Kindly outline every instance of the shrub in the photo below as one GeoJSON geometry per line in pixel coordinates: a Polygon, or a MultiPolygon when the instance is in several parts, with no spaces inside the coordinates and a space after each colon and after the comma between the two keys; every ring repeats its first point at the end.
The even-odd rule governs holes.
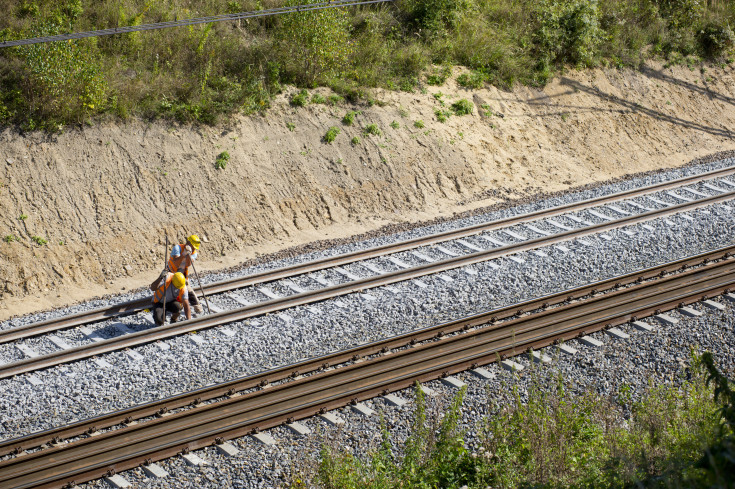
{"type": "Polygon", "coordinates": [[[395,120],[390,123],[390,127],[394,129],[399,129],[400,125],[397,121],[396,122],[395,120]]]}
{"type": "Polygon", "coordinates": [[[425,127],[425,125],[423,121],[421,120],[415,120],[413,124],[415,128],[421,129],[425,127]]]}
{"type": "MultiPolygon", "coordinates": [[[[346,66],[352,50],[350,40],[350,23],[348,11],[344,8],[324,9],[298,12],[278,17],[278,23],[275,30],[276,48],[287,75],[295,82],[311,86],[339,76],[346,66]]],[[[319,0],[288,0],[285,5],[289,7],[317,2],[319,0]]]]}
{"type": "Polygon", "coordinates": [[[698,32],[698,39],[700,47],[704,56],[710,58],[715,58],[721,56],[730,49],[732,48],[735,41],[735,35],[729,25],[723,25],[713,22],[706,25],[703,29],[698,32]]]}
{"type": "Polygon", "coordinates": [[[356,136],[351,139],[351,144],[354,146],[359,144],[360,142],[360,138],[357,136],[356,136]]]}
{"type": "Polygon", "coordinates": [[[569,63],[587,65],[593,64],[596,50],[603,38],[603,33],[600,27],[600,15],[597,3],[584,0],[542,0],[539,5],[539,12],[540,24],[535,33],[535,40],[540,57],[540,63],[569,63]]]}
{"type": "MultiPolygon", "coordinates": [[[[24,61],[23,67],[27,77],[21,86],[31,114],[44,122],[42,125],[49,127],[60,123],[81,122],[102,109],[106,100],[107,86],[96,52],[92,49],[93,43],[76,39],[76,41],[40,43],[20,47],[18,52],[24,61]]],[[[45,22],[30,32],[30,37],[36,37],[61,34],[62,30],[61,26],[52,22],[45,22]]]]}
{"type": "Polygon", "coordinates": [[[345,114],[345,115],[342,120],[343,124],[350,126],[354,123],[356,116],[360,113],[356,111],[350,111],[345,114]]]}
{"type": "Polygon", "coordinates": [[[377,125],[373,123],[366,126],[364,130],[364,134],[367,135],[371,135],[380,136],[381,132],[377,125]]]}
{"type": "Polygon", "coordinates": [[[226,151],[222,151],[216,158],[215,167],[218,169],[225,169],[227,164],[230,160],[230,156],[228,152],[226,151]]]}
{"type": "Polygon", "coordinates": [[[309,104],[309,95],[307,89],[302,89],[297,93],[292,96],[290,103],[293,106],[300,107],[304,107],[309,104]]]}
{"type": "Polygon", "coordinates": [[[464,115],[468,115],[473,113],[474,107],[473,103],[465,99],[460,99],[452,104],[451,107],[455,114],[459,116],[464,115]]]}
{"type": "Polygon", "coordinates": [[[323,138],[323,141],[327,143],[331,143],[335,140],[336,136],[340,133],[340,129],[334,126],[331,126],[327,131],[323,138]]]}
{"type": "Polygon", "coordinates": [[[442,31],[450,29],[456,25],[463,11],[469,7],[469,2],[466,0],[405,0],[399,5],[405,12],[408,22],[422,35],[428,37],[433,37],[438,35],[442,31]]]}
{"type": "Polygon", "coordinates": [[[311,101],[311,103],[320,104],[324,104],[326,101],[325,97],[320,94],[316,93],[312,96],[311,101]]]}

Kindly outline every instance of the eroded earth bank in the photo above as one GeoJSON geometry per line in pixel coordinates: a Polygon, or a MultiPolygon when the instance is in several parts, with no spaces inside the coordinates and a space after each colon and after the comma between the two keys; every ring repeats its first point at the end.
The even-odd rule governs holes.
{"type": "Polygon", "coordinates": [[[425,93],[375,92],[375,104],[293,107],[287,103],[294,89],[287,89],[263,115],[235,118],[218,127],[185,127],[166,122],[96,123],[50,135],[4,128],[0,139],[0,319],[146,285],[164,264],[164,235],[172,239],[194,231],[204,238],[199,271],[223,268],[270,253],[321,240],[344,238],[398,224],[414,223],[523,198],[601,182],[630,174],[683,165],[696,158],[735,148],[731,130],[735,121],[735,78],[732,67],[664,67],[653,62],[639,71],[611,69],[568,73],[541,89],[519,87],[509,92],[491,88],[467,92],[450,81],[443,87],[427,87],[425,93]],[[462,98],[474,103],[474,113],[438,122],[435,112],[462,98]],[[231,155],[225,169],[215,168],[216,156],[225,150],[231,155]],[[333,143],[322,141],[331,125],[341,129],[333,143]],[[351,127],[341,123],[347,111],[360,111],[351,127]],[[369,124],[375,124],[381,135],[364,134],[369,124]]]}

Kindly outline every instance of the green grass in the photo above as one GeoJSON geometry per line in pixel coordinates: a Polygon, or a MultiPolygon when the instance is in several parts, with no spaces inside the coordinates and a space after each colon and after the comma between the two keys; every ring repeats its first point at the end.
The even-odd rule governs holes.
{"type": "MultiPolygon", "coordinates": [[[[407,0],[376,7],[323,10],[262,18],[107,36],[64,43],[50,43],[0,50],[0,125],[17,124],[23,129],[57,131],[70,124],[79,125],[110,116],[123,120],[133,116],[168,119],[190,124],[217,124],[224,115],[267,112],[274,97],[289,83],[301,89],[290,101],[299,108],[311,103],[375,103],[372,87],[413,92],[425,90],[424,84],[444,85],[457,65],[469,70],[456,78],[460,86],[476,89],[487,83],[506,89],[518,83],[539,86],[566,69],[594,67],[637,67],[648,57],[697,68],[701,60],[723,61],[733,57],[735,10],[730,2],[639,0],[610,0],[602,3],[577,0],[407,0]],[[306,88],[328,87],[334,96],[307,95],[306,88]]],[[[135,0],[84,2],[69,0],[54,2],[0,0],[4,15],[0,17],[0,40],[166,21],[276,6],[271,2],[225,0],[146,2],[135,0]]]]}
{"type": "Polygon", "coordinates": [[[331,126],[327,131],[323,137],[323,141],[327,143],[332,143],[340,132],[339,128],[335,126],[331,126]]]}
{"type": "Polygon", "coordinates": [[[498,404],[492,396],[488,398],[489,415],[477,426],[470,427],[476,434],[472,442],[460,427],[466,386],[462,388],[443,412],[431,411],[421,390],[415,389],[415,408],[406,441],[396,443],[384,424],[382,428],[382,440],[375,449],[356,455],[339,447],[333,440],[324,443],[320,456],[313,466],[292,476],[291,488],[357,489],[418,488],[507,488],[530,487],[558,488],[575,487],[615,488],[628,487],[730,487],[727,482],[735,469],[735,395],[727,381],[716,369],[712,357],[705,353],[700,359],[694,358],[687,374],[682,373],[675,385],[651,385],[637,400],[633,399],[631,387],[621,383],[617,395],[603,398],[595,392],[572,394],[561,373],[532,372],[527,397],[514,390],[515,402],[498,404]]]}
{"type": "Polygon", "coordinates": [[[295,129],[295,124],[291,122],[287,122],[286,125],[289,131],[293,132],[295,129]]]}
{"type": "Polygon", "coordinates": [[[400,124],[396,121],[394,120],[390,123],[390,127],[394,129],[398,129],[400,128],[400,124]]]}
{"type": "Polygon", "coordinates": [[[311,103],[318,104],[325,104],[328,100],[323,96],[320,94],[316,93],[312,96],[311,101],[311,103]]]}
{"type": "Polygon", "coordinates": [[[415,128],[421,129],[425,127],[425,125],[423,121],[421,120],[415,120],[413,124],[415,128]]]}
{"type": "Polygon", "coordinates": [[[29,217],[25,214],[23,213],[17,218],[22,221],[27,219],[29,217]]]}
{"type": "Polygon", "coordinates": [[[10,243],[14,241],[18,241],[18,239],[15,235],[9,234],[11,235],[6,235],[3,239],[6,243],[10,243]]]}
{"type": "Polygon", "coordinates": [[[225,170],[226,166],[230,159],[230,154],[226,151],[224,151],[217,155],[215,163],[215,168],[225,170]]]}

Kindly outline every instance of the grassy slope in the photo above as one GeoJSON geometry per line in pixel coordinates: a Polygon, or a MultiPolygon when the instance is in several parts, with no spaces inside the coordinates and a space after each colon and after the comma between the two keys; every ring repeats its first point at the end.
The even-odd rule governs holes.
{"type": "MultiPolygon", "coordinates": [[[[215,124],[222,115],[265,110],[283,82],[307,86],[324,85],[351,99],[368,98],[366,88],[377,86],[412,91],[428,84],[443,84],[448,65],[461,64],[473,70],[459,81],[467,86],[527,84],[542,84],[563,66],[636,65],[645,57],[662,56],[675,62],[685,58],[722,56],[732,46],[733,34],[727,26],[735,11],[730,1],[706,2],[699,0],[612,0],[600,3],[581,0],[397,0],[391,4],[301,14],[102,37],[75,42],[0,49],[0,123],[20,123],[26,128],[54,128],[105,114],[125,118],[133,114],[215,124]]],[[[0,9],[8,14],[0,17],[0,40],[245,11],[284,5],[280,2],[211,0],[196,2],[184,0],[68,0],[53,2],[0,0],[0,9]]],[[[295,5],[309,0],[288,0],[295,5]]]]}

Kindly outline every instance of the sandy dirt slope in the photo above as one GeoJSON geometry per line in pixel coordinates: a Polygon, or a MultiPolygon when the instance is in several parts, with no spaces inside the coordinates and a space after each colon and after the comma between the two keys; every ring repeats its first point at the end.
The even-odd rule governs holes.
{"type": "Polygon", "coordinates": [[[731,127],[735,121],[735,77],[732,67],[666,68],[654,63],[642,70],[603,70],[566,73],[541,90],[523,87],[507,92],[492,88],[467,92],[450,80],[444,87],[428,87],[427,93],[376,92],[377,105],[292,108],[286,103],[293,89],[284,93],[264,116],[235,118],[221,127],[189,127],[136,120],[121,125],[109,123],[66,130],[60,135],[22,134],[9,127],[0,132],[0,280],[0,319],[148,284],[162,266],[165,233],[172,239],[193,231],[205,237],[199,271],[234,265],[250,258],[321,239],[346,237],[396,223],[415,222],[542,192],[557,191],[639,172],[678,166],[706,154],[735,148],[731,127]],[[462,97],[475,103],[475,114],[438,122],[433,111],[444,108],[434,95],[442,91],[446,106],[462,97]],[[216,155],[225,150],[232,156],[225,170],[215,169],[216,155]],[[342,130],[332,145],[321,140],[330,125],[342,130]],[[361,110],[353,127],[340,122],[347,110],[361,110]],[[366,125],[377,124],[382,136],[363,135],[366,125]],[[45,246],[34,243],[33,236],[49,240],[45,246]],[[424,121],[424,129],[413,126],[416,120],[424,121]],[[19,240],[6,243],[5,236],[15,236],[19,240]],[[350,144],[355,135],[361,143],[350,144]]]}

